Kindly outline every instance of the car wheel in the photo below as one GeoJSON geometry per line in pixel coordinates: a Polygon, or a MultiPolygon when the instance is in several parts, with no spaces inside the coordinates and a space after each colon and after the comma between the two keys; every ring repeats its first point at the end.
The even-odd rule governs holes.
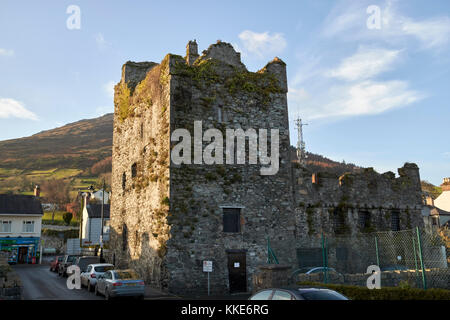
{"type": "Polygon", "coordinates": [[[111,298],[107,288],[105,288],[105,299],[107,300],[111,300],[111,298]]]}
{"type": "Polygon", "coordinates": [[[88,282],[87,288],[88,292],[92,292],[92,286],[90,282],[88,282]]]}
{"type": "Polygon", "coordinates": [[[95,290],[93,291],[95,291],[95,295],[97,296],[101,295],[100,294],[98,290],[98,286],[95,286],[95,290]]]}

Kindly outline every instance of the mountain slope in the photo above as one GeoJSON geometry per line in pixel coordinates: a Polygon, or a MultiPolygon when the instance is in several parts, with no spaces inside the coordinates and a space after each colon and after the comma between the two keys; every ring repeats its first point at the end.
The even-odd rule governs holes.
{"type": "Polygon", "coordinates": [[[57,168],[69,168],[82,170],[107,157],[111,156],[112,148],[113,114],[108,114],[98,118],[85,120],[68,124],[62,127],[38,133],[29,137],[4,141],[0,141],[0,168],[24,170],[43,170],[57,168]]]}

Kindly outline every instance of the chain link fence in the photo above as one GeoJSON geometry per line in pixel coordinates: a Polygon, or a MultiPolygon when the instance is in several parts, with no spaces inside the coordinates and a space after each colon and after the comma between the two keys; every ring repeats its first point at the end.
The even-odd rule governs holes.
{"type": "MultiPolygon", "coordinates": [[[[421,288],[443,288],[450,289],[450,260],[448,239],[439,232],[428,233],[417,228],[409,230],[369,233],[365,233],[349,236],[334,236],[320,235],[295,243],[296,260],[297,264],[291,275],[293,281],[320,281],[326,283],[331,283],[366,286],[368,266],[377,265],[381,270],[381,285],[387,287],[399,286],[421,288]]],[[[273,240],[268,249],[268,256],[276,255],[282,244],[273,240]]],[[[279,258],[281,264],[283,259],[279,258]]]]}

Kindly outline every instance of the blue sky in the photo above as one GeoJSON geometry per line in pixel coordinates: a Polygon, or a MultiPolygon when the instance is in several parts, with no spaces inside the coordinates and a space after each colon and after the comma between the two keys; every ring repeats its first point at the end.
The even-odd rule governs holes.
{"type": "Polygon", "coordinates": [[[304,129],[307,150],[336,160],[374,167],[378,172],[394,171],[408,161],[417,163],[421,170],[421,178],[440,185],[443,176],[450,176],[450,135],[449,131],[450,109],[450,1],[288,1],[275,3],[271,1],[182,1],[178,2],[148,1],[121,2],[117,1],[17,1],[1,0],[0,6],[0,140],[23,137],[85,118],[91,118],[113,111],[112,85],[120,79],[121,67],[127,60],[160,62],[167,52],[184,55],[187,41],[196,38],[200,52],[219,39],[231,43],[242,55],[242,60],[252,72],[258,70],[277,55],[287,63],[289,90],[288,94],[292,145],[296,144],[297,135],[292,121],[300,115],[309,124],[304,129]],[[66,12],[70,4],[80,7],[80,29],[68,30],[67,21],[71,14],[66,12]],[[366,12],[371,4],[379,8],[379,28],[368,28],[367,23],[373,16],[374,11],[366,12]]]}

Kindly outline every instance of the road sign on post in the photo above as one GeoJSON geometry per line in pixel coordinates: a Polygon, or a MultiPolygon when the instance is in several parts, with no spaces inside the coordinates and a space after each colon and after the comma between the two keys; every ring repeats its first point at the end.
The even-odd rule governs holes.
{"type": "Polygon", "coordinates": [[[203,272],[206,272],[208,275],[208,297],[210,294],[210,274],[213,270],[213,265],[212,261],[203,261],[203,272]]]}
{"type": "Polygon", "coordinates": [[[212,261],[203,261],[203,272],[212,272],[212,261]]]}

